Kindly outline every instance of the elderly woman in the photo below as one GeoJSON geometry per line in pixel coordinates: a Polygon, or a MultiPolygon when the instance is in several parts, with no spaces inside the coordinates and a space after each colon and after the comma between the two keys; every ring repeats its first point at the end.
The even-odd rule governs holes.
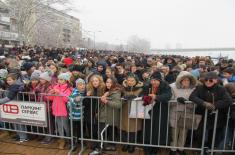
{"type": "MultiPolygon", "coordinates": [[[[185,105],[185,101],[187,100],[194,89],[196,85],[196,80],[192,74],[186,71],[182,71],[177,77],[176,82],[170,85],[172,89],[172,100],[175,100],[175,102],[171,104],[170,113],[170,125],[172,129],[171,131],[172,135],[171,134],[172,138],[171,146],[178,147],[184,147],[184,146],[186,139],[188,130],[191,129],[192,125],[188,125],[191,127],[189,129],[187,125],[181,126],[180,120],[182,117],[184,121],[185,111],[186,109],[186,115],[190,115],[193,114],[193,108],[194,108],[193,104],[189,104],[185,105]]],[[[176,149],[171,149],[171,155],[176,155],[176,149]]],[[[181,150],[179,155],[185,155],[185,152],[181,150]]],[[[192,122],[186,122],[185,120],[185,123],[192,124],[192,122]]]]}

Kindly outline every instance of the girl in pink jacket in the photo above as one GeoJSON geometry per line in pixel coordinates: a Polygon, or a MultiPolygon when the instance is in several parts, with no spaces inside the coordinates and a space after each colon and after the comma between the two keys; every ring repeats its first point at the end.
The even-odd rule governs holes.
{"type": "MultiPolygon", "coordinates": [[[[56,126],[57,132],[58,132],[60,136],[64,136],[64,133],[66,134],[65,136],[69,136],[69,124],[68,113],[66,109],[66,105],[68,101],[68,97],[69,97],[72,91],[72,88],[69,83],[70,78],[70,74],[66,73],[61,73],[58,77],[58,83],[55,85],[54,85],[52,89],[49,93],[54,95],[50,96],[50,100],[52,100],[52,113],[55,117],[56,126]]],[[[60,139],[59,142],[59,146],[62,150],[64,148],[65,142],[63,139],[60,139]]]]}

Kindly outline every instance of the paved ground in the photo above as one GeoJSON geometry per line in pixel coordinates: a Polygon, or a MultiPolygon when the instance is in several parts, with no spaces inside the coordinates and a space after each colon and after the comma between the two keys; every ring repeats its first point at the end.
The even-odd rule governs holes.
{"type": "MultiPolygon", "coordinates": [[[[21,143],[20,144],[11,139],[12,134],[11,136],[1,137],[0,135],[0,155],[14,154],[17,155],[66,155],[68,152],[68,146],[63,150],[59,149],[58,146],[57,140],[55,138],[54,142],[49,145],[41,145],[37,139],[31,140],[27,142],[21,143]]],[[[126,155],[129,153],[125,152],[122,152],[121,150],[121,146],[118,146],[118,150],[114,152],[102,152],[103,155],[126,155]]],[[[131,155],[144,155],[143,150],[140,148],[136,148],[135,152],[131,155]]],[[[167,155],[170,153],[169,152],[165,150],[161,150],[158,154],[159,155],[167,155]]],[[[77,155],[80,150],[80,146],[71,154],[76,155],[77,155]]],[[[86,155],[91,151],[89,150],[85,150],[83,154],[86,155]]],[[[187,151],[187,155],[196,155],[196,153],[188,152],[187,151]]]]}

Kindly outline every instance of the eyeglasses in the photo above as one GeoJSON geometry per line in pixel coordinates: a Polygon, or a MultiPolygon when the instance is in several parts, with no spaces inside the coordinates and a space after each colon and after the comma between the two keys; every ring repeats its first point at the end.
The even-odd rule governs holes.
{"type": "Polygon", "coordinates": [[[206,77],[205,82],[208,82],[208,80],[211,84],[213,81],[213,79],[207,79],[206,77]]]}

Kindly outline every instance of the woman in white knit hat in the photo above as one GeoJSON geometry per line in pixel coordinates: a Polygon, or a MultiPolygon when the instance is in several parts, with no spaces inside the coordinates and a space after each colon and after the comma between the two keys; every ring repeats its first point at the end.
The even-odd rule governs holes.
{"type": "MultiPolygon", "coordinates": [[[[35,89],[35,93],[37,94],[37,100],[39,101],[43,101],[47,103],[49,103],[49,102],[46,95],[44,94],[48,94],[52,88],[51,83],[51,75],[49,71],[48,71],[41,73],[39,76],[39,83],[35,89]]],[[[50,107],[45,108],[48,109],[48,112],[47,112],[49,116],[48,117],[49,120],[46,121],[49,123],[51,123],[47,125],[51,127],[50,128],[46,128],[44,129],[47,134],[49,133],[52,134],[54,133],[54,118],[51,111],[52,111],[50,104],[45,104],[50,107]]],[[[52,140],[52,138],[50,137],[44,137],[41,142],[43,144],[49,144],[52,140]]]]}

